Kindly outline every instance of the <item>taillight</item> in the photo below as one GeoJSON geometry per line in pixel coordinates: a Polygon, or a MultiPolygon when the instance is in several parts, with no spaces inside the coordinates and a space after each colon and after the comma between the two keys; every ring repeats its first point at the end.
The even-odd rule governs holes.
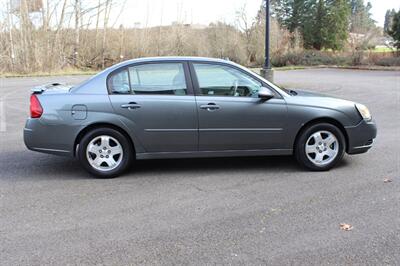
{"type": "Polygon", "coordinates": [[[32,94],[30,98],[30,112],[31,118],[40,118],[43,112],[43,109],[36,95],[34,94],[32,94]]]}

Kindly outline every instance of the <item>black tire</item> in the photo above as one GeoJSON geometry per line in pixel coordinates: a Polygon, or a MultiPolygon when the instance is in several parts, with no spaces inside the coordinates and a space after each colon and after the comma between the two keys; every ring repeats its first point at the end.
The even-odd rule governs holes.
{"type": "Polygon", "coordinates": [[[125,172],[132,164],[134,157],[134,150],[130,141],[123,134],[116,130],[109,128],[97,128],[90,131],[85,135],[84,135],[79,144],[78,150],[77,152],[79,160],[83,167],[91,174],[99,178],[113,178],[118,176],[125,172]],[[87,157],[86,152],[87,147],[91,141],[97,137],[104,135],[109,136],[117,140],[122,147],[123,153],[122,159],[116,168],[109,170],[105,171],[99,170],[93,167],[89,162],[87,157]]]}
{"type": "Polygon", "coordinates": [[[310,170],[317,171],[325,171],[330,169],[336,165],[343,157],[346,149],[346,143],[345,138],[341,130],[334,125],[327,123],[317,123],[319,124],[314,124],[307,127],[301,131],[299,136],[295,144],[295,149],[294,154],[296,159],[300,165],[310,170]],[[338,152],[336,156],[332,161],[327,164],[322,166],[314,164],[308,157],[305,150],[305,145],[310,136],[319,131],[327,131],[333,134],[336,138],[338,142],[338,152]]]}

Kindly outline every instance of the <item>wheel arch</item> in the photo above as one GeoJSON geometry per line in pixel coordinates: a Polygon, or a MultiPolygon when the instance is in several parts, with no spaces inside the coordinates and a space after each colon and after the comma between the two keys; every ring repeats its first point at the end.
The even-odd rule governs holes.
{"type": "Polygon", "coordinates": [[[75,139],[74,146],[73,154],[75,157],[77,153],[77,149],[80,142],[85,135],[86,134],[92,130],[99,128],[110,128],[115,130],[119,132],[125,136],[128,140],[130,143],[133,150],[134,155],[136,155],[136,152],[135,145],[132,139],[126,130],[125,130],[119,126],[110,123],[102,122],[97,122],[99,123],[94,123],[87,126],[80,131],[75,139]]]}
{"type": "Polygon", "coordinates": [[[349,145],[349,138],[347,133],[343,125],[337,120],[333,118],[329,117],[320,117],[311,120],[304,124],[302,126],[298,131],[296,135],[295,140],[293,144],[293,152],[297,146],[297,142],[302,132],[309,126],[321,123],[326,123],[331,124],[337,127],[342,133],[345,139],[345,146],[346,144],[345,151],[347,152],[349,145]]]}

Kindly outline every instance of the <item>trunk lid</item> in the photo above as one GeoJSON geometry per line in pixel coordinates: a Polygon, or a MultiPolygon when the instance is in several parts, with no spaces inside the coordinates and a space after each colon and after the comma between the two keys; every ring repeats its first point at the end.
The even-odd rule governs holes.
{"type": "Polygon", "coordinates": [[[69,93],[69,92],[72,87],[72,86],[60,83],[52,83],[48,84],[37,86],[32,89],[32,93],[35,94],[58,94],[69,93]]]}

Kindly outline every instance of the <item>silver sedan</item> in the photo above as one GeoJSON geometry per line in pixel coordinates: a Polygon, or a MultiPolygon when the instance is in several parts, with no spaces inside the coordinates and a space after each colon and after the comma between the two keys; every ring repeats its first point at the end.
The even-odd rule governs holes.
{"type": "Polygon", "coordinates": [[[312,170],[328,170],[340,161],[344,154],[356,154],[369,151],[377,132],[376,126],[367,108],[361,104],[309,92],[280,88],[249,70],[232,62],[217,59],[190,57],[158,57],[129,60],[110,67],[75,87],[58,84],[49,84],[34,88],[30,100],[31,115],[24,129],[25,144],[31,150],[53,154],[77,157],[85,169],[96,176],[105,178],[118,176],[134,164],[134,160],[162,158],[287,155],[294,155],[301,165],[312,170]]]}

